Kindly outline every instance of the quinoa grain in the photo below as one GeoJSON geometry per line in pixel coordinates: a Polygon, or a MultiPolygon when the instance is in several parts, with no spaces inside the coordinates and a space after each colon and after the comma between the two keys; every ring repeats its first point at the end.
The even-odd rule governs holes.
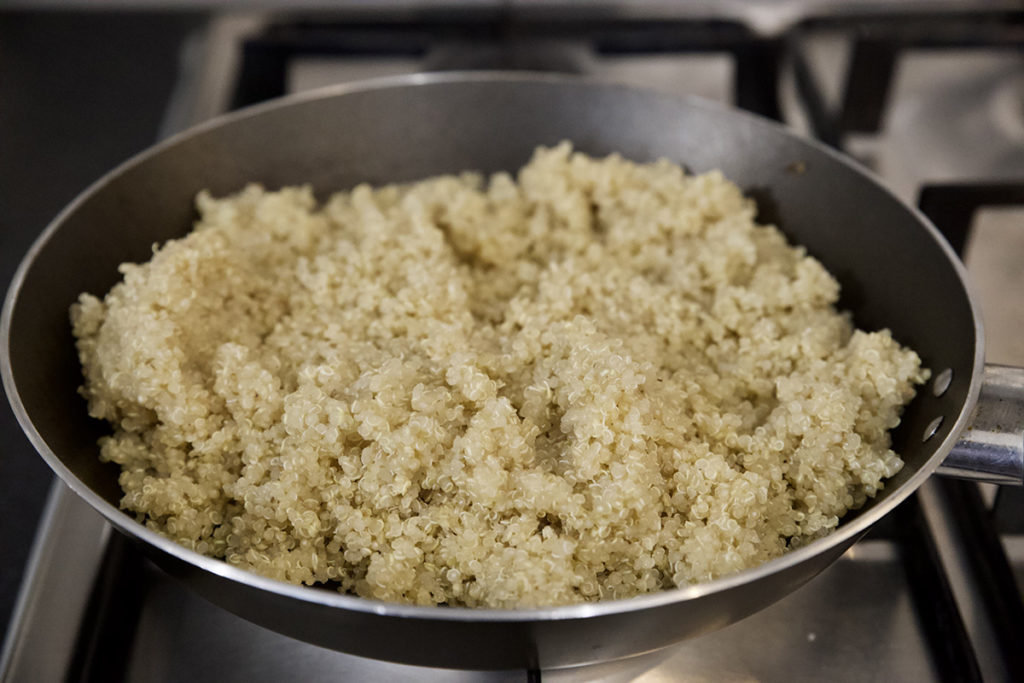
{"type": "Polygon", "coordinates": [[[122,266],[123,279],[103,300],[84,293],[71,312],[91,416],[109,421],[114,432],[101,440],[101,458],[121,466],[122,508],[182,545],[279,580],[308,584],[331,581],[360,596],[407,603],[519,607],[619,598],[711,579],[757,565],[833,530],[845,512],[865,504],[903,464],[889,446],[888,432],[928,371],[886,331],[860,332],[834,306],[840,287],[823,267],[773,227],[756,225],[754,204],[718,173],[690,176],[668,161],[637,165],[616,156],[592,159],[564,145],[542,150],[517,174],[444,176],[402,186],[357,187],[318,205],[309,187],[268,192],[255,185],[222,200],[200,193],[195,231],[158,248],[148,264],[122,266]]]}

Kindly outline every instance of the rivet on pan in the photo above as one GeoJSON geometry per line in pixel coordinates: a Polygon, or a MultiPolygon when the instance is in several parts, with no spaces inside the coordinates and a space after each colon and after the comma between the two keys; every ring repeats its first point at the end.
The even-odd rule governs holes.
{"type": "Polygon", "coordinates": [[[952,369],[946,367],[946,369],[937,374],[933,383],[933,390],[934,396],[939,397],[943,395],[948,389],[951,383],[953,374],[952,369]]]}
{"type": "Polygon", "coordinates": [[[943,422],[943,416],[940,415],[933,420],[926,428],[924,431],[922,441],[925,442],[934,436],[943,422]]]}
{"type": "Polygon", "coordinates": [[[807,165],[806,161],[800,160],[791,163],[786,166],[786,171],[793,175],[803,175],[807,170],[807,165]]]}

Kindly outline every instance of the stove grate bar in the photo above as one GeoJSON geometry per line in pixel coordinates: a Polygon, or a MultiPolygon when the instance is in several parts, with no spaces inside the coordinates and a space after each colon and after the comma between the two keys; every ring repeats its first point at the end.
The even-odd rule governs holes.
{"type": "Polygon", "coordinates": [[[891,513],[903,531],[897,537],[904,568],[921,628],[925,633],[941,679],[948,683],[979,683],[983,680],[978,660],[949,582],[927,519],[921,507],[918,496],[914,494],[891,513]]]}
{"type": "Polygon", "coordinates": [[[881,127],[899,56],[906,50],[988,49],[1024,51],[1024,12],[996,12],[998,13],[947,17],[916,17],[910,20],[893,19],[854,23],[852,31],[854,38],[852,53],[846,75],[839,117],[840,130],[844,133],[877,133],[881,127]]]}
{"type": "Polygon", "coordinates": [[[368,22],[341,24],[313,24],[305,22],[272,24],[243,42],[241,67],[232,105],[236,109],[285,94],[289,61],[300,56],[377,57],[426,57],[432,48],[452,42],[483,46],[556,42],[588,45],[596,55],[629,55],[726,53],[735,60],[734,101],[737,106],[773,119],[781,119],[778,86],[783,40],[758,36],[740,23],[719,20],[543,22],[503,17],[484,16],[467,15],[442,21],[431,19],[399,25],[388,22],[368,22]]]}
{"type": "Polygon", "coordinates": [[[1024,604],[1020,597],[1013,571],[996,531],[990,514],[983,501],[976,483],[940,478],[941,486],[954,513],[953,519],[965,548],[964,553],[975,576],[975,582],[981,595],[1006,666],[1013,680],[1024,681],[1024,651],[1020,646],[1020,634],[1024,632],[1024,604]]]}
{"type": "Polygon", "coordinates": [[[964,251],[975,214],[980,209],[987,206],[1003,206],[1024,205],[1024,179],[1018,182],[964,183],[936,183],[925,185],[921,190],[918,197],[918,206],[928,216],[958,254],[962,256],[964,251]]]}

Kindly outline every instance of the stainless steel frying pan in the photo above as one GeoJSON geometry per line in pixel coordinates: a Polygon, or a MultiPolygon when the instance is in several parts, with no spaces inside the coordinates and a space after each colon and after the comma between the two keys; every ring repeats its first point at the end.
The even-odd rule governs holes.
{"type": "Polygon", "coordinates": [[[75,491],[121,531],[138,540],[159,564],[214,602],[261,625],[316,644],[364,656],[423,665],[486,669],[569,666],[635,655],[725,626],[778,600],[826,567],[941,466],[1005,483],[1020,481],[1022,460],[1021,398],[1024,386],[1016,369],[986,368],[979,314],[966,288],[961,264],[927,220],[841,156],[761,119],[699,101],[631,88],[559,77],[507,74],[411,76],[328,90],[263,105],[205,124],[137,156],[95,183],[56,218],[27,254],[6,297],[0,333],[3,384],[24,430],[47,463],[75,491]],[[842,283],[842,304],[865,329],[890,328],[900,341],[916,349],[937,379],[921,389],[894,435],[894,447],[908,463],[875,500],[847,518],[834,534],[754,569],[704,584],[625,600],[558,608],[503,611],[393,605],[269,580],[184,549],[140,525],[118,508],[117,466],[99,463],[96,442],[105,426],[90,419],[76,389],[82,380],[69,328],[68,308],[80,292],[104,293],[117,281],[120,262],[148,260],[153,244],[187,233],[193,219],[193,198],[201,188],[223,195],[257,180],[269,187],[310,182],[323,194],[364,182],[404,181],[468,169],[490,172],[521,167],[536,146],[565,140],[593,156],[617,152],[640,162],[667,156],[696,172],[718,168],[758,201],[762,220],[773,222],[822,261],[842,283]]]}

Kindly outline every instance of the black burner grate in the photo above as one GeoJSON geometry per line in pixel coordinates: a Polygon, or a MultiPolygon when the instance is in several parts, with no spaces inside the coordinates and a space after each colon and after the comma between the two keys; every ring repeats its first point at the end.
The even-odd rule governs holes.
{"type": "Polygon", "coordinates": [[[378,21],[329,24],[300,22],[273,24],[245,41],[233,107],[245,106],[285,94],[289,61],[303,56],[372,57],[427,57],[432,50],[448,45],[477,46],[492,56],[485,62],[445,63],[446,69],[521,69],[571,72],[572,67],[558,61],[527,57],[531,45],[557,43],[588,45],[597,56],[722,53],[730,55],[735,63],[733,90],[734,103],[739,107],[775,119],[781,118],[778,91],[778,79],[784,41],[758,36],[741,23],[719,20],[541,21],[482,12],[453,14],[437,13],[404,23],[378,21]]]}

